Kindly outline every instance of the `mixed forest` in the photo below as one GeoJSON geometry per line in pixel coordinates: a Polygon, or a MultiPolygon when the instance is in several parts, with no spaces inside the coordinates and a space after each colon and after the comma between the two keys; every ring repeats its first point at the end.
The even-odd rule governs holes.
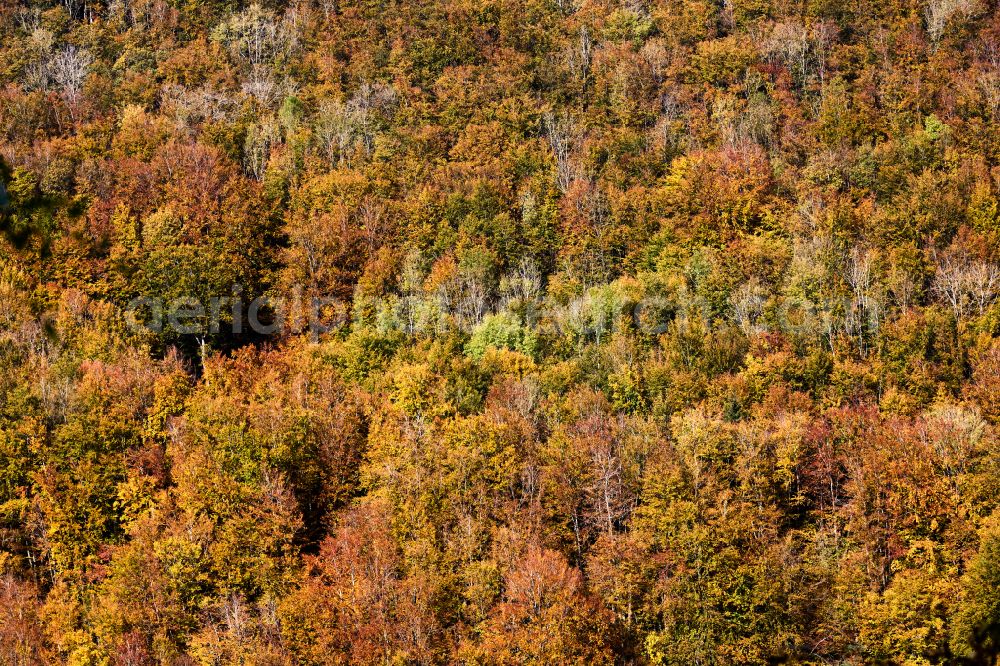
{"type": "Polygon", "coordinates": [[[1000,9],[992,0],[17,0],[0,0],[0,664],[96,666],[490,665],[995,664],[1000,646],[1000,9]],[[331,326],[306,326],[265,305],[268,331],[250,330],[245,312],[224,307],[215,326],[196,310],[194,331],[137,324],[131,304],[289,299],[323,299],[331,326]]]}

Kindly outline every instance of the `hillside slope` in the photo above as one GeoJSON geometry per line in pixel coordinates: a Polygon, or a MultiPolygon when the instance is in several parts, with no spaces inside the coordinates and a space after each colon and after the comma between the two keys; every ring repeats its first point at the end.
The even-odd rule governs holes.
{"type": "Polygon", "coordinates": [[[402,664],[995,664],[1000,640],[1000,14],[993,0],[624,0],[326,0],[248,4],[218,0],[0,0],[0,664],[102,666],[402,664]]]}

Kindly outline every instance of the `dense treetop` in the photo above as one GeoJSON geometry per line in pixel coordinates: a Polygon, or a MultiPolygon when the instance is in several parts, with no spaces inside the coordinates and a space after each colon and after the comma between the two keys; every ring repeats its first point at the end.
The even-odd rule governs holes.
{"type": "Polygon", "coordinates": [[[993,664],[1000,649],[1000,135],[1000,13],[994,0],[327,0],[251,4],[222,0],[0,0],[0,664],[126,666],[394,664],[993,664]],[[200,303],[190,331],[135,327],[135,303],[200,303]],[[321,297],[324,331],[283,309],[321,297]],[[246,305],[257,297],[274,332],[252,330],[246,305]]]}

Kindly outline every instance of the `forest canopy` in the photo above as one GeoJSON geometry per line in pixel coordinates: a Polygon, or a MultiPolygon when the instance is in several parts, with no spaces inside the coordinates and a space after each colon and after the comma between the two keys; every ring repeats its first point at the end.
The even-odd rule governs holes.
{"type": "Polygon", "coordinates": [[[15,666],[323,666],[337,664],[995,664],[1000,650],[1000,18],[996,0],[65,0],[0,0],[0,663],[15,666]]]}

